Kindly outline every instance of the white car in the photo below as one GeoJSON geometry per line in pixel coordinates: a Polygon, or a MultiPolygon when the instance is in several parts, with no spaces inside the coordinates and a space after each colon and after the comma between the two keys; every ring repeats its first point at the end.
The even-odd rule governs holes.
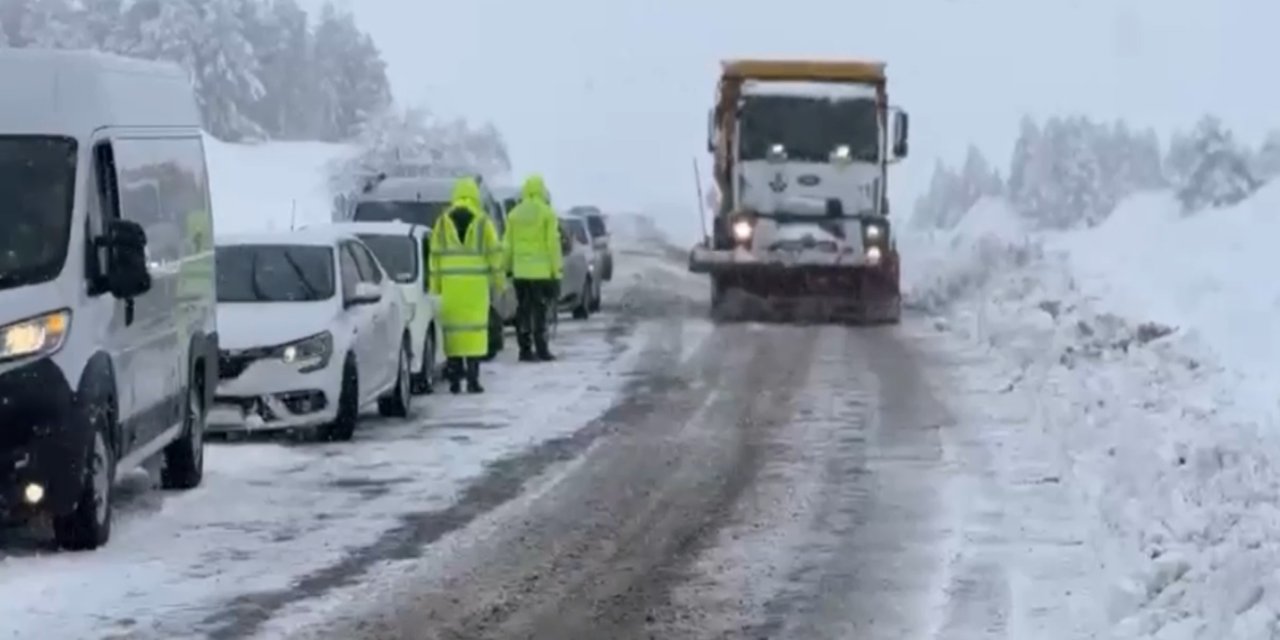
{"type": "Polygon", "coordinates": [[[354,236],[334,229],[311,229],[220,239],[216,248],[218,312],[220,330],[219,383],[208,421],[210,432],[286,429],[313,433],[323,440],[350,440],[361,408],[375,401],[382,416],[405,417],[409,410],[411,345],[406,327],[407,313],[400,291],[367,247],[354,236]]]}
{"type": "Polygon", "coordinates": [[[427,249],[431,230],[427,227],[401,222],[346,222],[332,224],[334,228],[353,234],[368,246],[398,288],[406,303],[410,341],[413,356],[411,362],[413,393],[429,393],[433,390],[436,374],[443,361],[442,355],[443,333],[437,319],[440,306],[440,298],[429,293],[425,276],[428,256],[427,249]]]}
{"type": "Polygon", "coordinates": [[[587,319],[594,312],[600,310],[601,288],[602,279],[597,272],[596,259],[586,220],[577,216],[560,216],[562,238],[563,272],[560,295],[559,308],[570,308],[575,319],[587,319]]]}

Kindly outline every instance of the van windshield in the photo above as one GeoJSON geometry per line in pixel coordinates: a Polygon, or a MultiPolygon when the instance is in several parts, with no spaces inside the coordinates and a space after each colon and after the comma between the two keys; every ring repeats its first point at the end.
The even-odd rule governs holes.
{"type": "Polygon", "coordinates": [[[60,273],[66,260],[74,195],[77,143],[71,138],[46,136],[0,136],[0,289],[7,289],[50,281],[60,273]]]}
{"type": "Polygon", "coordinates": [[[404,235],[357,234],[359,238],[371,249],[375,256],[390,276],[392,280],[398,283],[411,283],[416,279],[418,271],[417,242],[411,237],[404,235]]]}
{"type": "Polygon", "coordinates": [[[448,208],[450,202],[444,201],[366,201],[358,203],[353,216],[353,221],[381,222],[398,220],[406,223],[422,225],[431,228],[440,214],[448,208]]]}
{"type": "Polygon", "coordinates": [[[217,300],[226,303],[279,302],[303,302],[328,300],[335,295],[333,252],[331,247],[299,245],[230,245],[216,248],[217,300]]]}

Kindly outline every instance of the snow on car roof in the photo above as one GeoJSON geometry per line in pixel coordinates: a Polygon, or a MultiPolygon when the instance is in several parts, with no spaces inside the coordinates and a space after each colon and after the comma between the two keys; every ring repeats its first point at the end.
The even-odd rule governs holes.
{"type": "Polygon", "coordinates": [[[325,225],[321,227],[310,227],[294,230],[263,232],[228,235],[217,239],[217,245],[221,246],[244,245],[263,245],[272,244],[302,246],[325,246],[332,245],[343,239],[354,239],[353,234],[348,230],[325,225]]]}
{"type": "Polygon", "coordinates": [[[456,179],[439,177],[391,177],[379,183],[369,192],[360,196],[360,200],[385,201],[447,201],[451,199],[456,179]]]}

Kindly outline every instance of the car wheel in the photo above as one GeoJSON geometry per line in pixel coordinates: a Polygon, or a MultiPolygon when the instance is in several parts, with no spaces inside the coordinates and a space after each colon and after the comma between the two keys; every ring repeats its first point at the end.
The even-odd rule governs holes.
{"type": "Polygon", "coordinates": [[[489,312],[489,349],[484,359],[486,362],[495,359],[500,352],[504,349],[505,336],[504,335],[504,324],[500,315],[492,307],[489,312]]]}
{"type": "Polygon", "coordinates": [[[592,288],[591,302],[589,309],[592,313],[597,313],[601,311],[602,303],[602,292],[598,286],[592,288]]]}
{"type": "Polygon", "coordinates": [[[397,364],[397,375],[394,387],[389,395],[378,400],[379,413],[384,417],[392,417],[403,418],[409,416],[411,397],[410,347],[407,334],[402,341],[397,364]]]}
{"type": "MultiPolygon", "coordinates": [[[[89,449],[80,496],[74,509],[69,514],[53,518],[53,528],[55,540],[60,547],[70,550],[92,550],[104,545],[110,538],[112,514],[113,488],[116,460],[108,435],[111,418],[101,418],[94,422],[94,435],[89,449]]],[[[104,412],[109,415],[115,412],[104,412]]]]}
{"type": "Polygon", "coordinates": [[[359,389],[358,372],[354,359],[349,356],[344,364],[341,387],[339,394],[337,415],[334,421],[322,426],[317,433],[320,439],[326,441],[348,441],[352,439],[358,418],[359,408],[359,389]]]}
{"type": "Polygon", "coordinates": [[[428,327],[423,346],[423,361],[420,371],[414,375],[413,390],[414,394],[431,394],[434,390],[436,371],[435,363],[436,357],[435,326],[432,325],[428,327]]]}
{"type": "Polygon", "coordinates": [[[166,447],[164,454],[164,466],[161,473],[161,485],[167,489],[189,489],[197,487],[202,482],[203,472],[203,455],[207,413],[205,407],[205,386],[202,363],[197,363],[193,365],[188,384],[183,436],[166,447]]]}
{"type": "Polygon", "coordinates": [[[584,282],[583,288],[578,297],[577,305],[573,310],[573,318],[579,320],[584,320],[588,319],[591,313],[591,301],[592,283],[589,276],[584,282]]]}

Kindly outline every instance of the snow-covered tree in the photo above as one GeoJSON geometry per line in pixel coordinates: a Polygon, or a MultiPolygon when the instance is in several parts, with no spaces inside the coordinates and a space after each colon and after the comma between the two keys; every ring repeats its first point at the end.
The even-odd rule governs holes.
{"type": "Polygon", "coordinates": [[[365,122],[357,139],[361,150],[356,156],[339,161],[330,167],[330,189],[338,197],[351,196],[358,192],[368,179],[380,174],[388,176],[445,176],[481,175],[491,178],[505,177],[510,170],[510,163],[505,143],[497,129],[490,125],[474,127],[462,120],[440,121],[423,108],[400,109],[392,107],[383,109],[365,122]]]}
{"type": "Polygon", "coordinates": [[[259,22],[248,25],[247,37],[257,54],[261,70],[261,78],[267,93],[251,107],[255,119],[269,131],[281,138],[298,139],[320,137],[322,133],[316,113],[317,96],[316,87],[319,71],[311,65],[312,37],[307,13],[293,0],[274,0],[259,17],[259,22]]]}
{"type": "Polygon", "coordinates": [[[964,163],[958,173],[940,161],[936,163],[928,190],[916,202],[912,224],[922,228],[953,228],[969,210],[983,197],[1002,195],[1006,186],[999,174],[977,147],[970,145],[964,163]]]}
{"type": "Polygon", "coordinates": [[[50,48],[86,48],[91,44],[88,40],[86,31],[81,27],[81,15],[78,3],[73,0],[6,0],[14,5],[11,9],[7,8],[6,13],[12,12],[16,19],[14,23],[17,33],[9,39],[16,46],[50,48]]]}
{"type": "Polygon", "coordinates": [[[1195,129],[1186,140],[1186,153],[1190,160],[1185,180],[1178,185],[1178,197],[1187,212],[1227,206],[1240,202],[1256,191],[1261,183],[1251,173],[1247,152],[1236,143],[1231,132],[1216,117],[1206,116],[1197,125],[1195,129]]]}
{"type": "Polygon", "coordinates": [[[386,65],[371,38],[358,29],[351,13],[339,11],[332,3],[325,3],[315,33],[313,64],[317,70],[322,70],[317,87],[320,99],[322,121],[330,139],[339,140],[358,135],[363,122],[386,108],[391,102],[390,86],[385,73],[386,65]]]}
{"type": "Polygon", "coordinates": [[[1280,131],[1270,131],[1256,152],[1252,155],[1251,169],[1255,178],[1262,182],[1268,182],[1280,175],[1280,131]]]}

